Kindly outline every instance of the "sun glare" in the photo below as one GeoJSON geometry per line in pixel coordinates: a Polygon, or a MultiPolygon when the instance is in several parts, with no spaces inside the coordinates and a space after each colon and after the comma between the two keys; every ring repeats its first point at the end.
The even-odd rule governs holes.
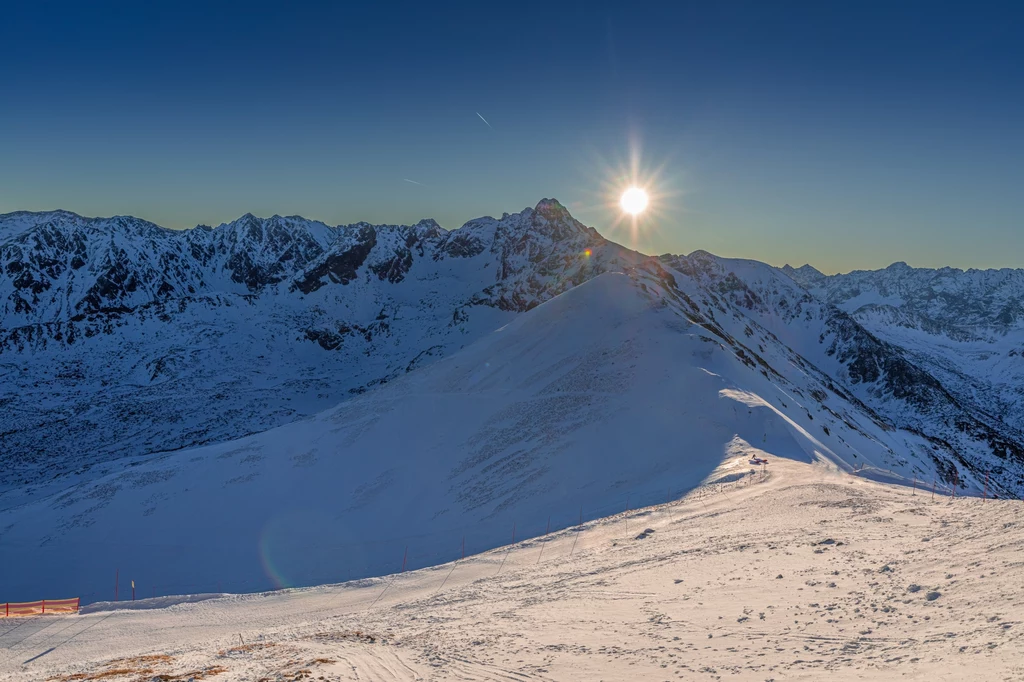
{"type": "Polygon", "coordinates": [[[666,174],[666,160],[659,164],[643,163],[639,141],[631,136],[628,146],[628,157],[609,159],[596,155],[588,165],[595,170],[593,208],[600,208],[606,222],[605,228],[609,237],[630,248],[639,250],[655,248],[651,244],[660,240],[659,232],[672,222],[672,211],[679,211],[679,206],[675,201],[681,179],[666,174]]]}
{"type": "Polygon", "coordinates": [[[620,203],[622,210],[635,216],[644,211],[647,207],[649,199],[647,194],[643,189],[636,187],[630,187],[621,196],[620,203]]]}

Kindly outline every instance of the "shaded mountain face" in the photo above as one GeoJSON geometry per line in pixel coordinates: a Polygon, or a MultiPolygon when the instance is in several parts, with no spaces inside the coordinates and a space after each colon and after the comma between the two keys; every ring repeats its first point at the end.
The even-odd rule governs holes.
{"type": "MultiPolygon", "coordinates": [[[[0,494],[11,500],[120,469],[151,454],[240,437],[306,418],[459,351],[538,306],[604,273],[625,273],[642,294],[670,307],[683,326],[696,325],[701,336],[806,407],[806,429],[831,438],[839,423],[839,443],[866,437],[884,451],[887,465],[950,483],[978,481],[988,473],[1001,494],[1021,494],[1024,453],[1019,424],[1002,420],[937,368],[942,364],[921,348],[885,334],[830,299],[819,274],[704,254],[648,258],[608,241],[576,220],[556,201],[546,199],[530,210],[475,220],[451,232],[428,220],[411,226],[357,224],[334,227],[296,217],[260,219],[249,215],[216,228],[170,231],[134,218],[88,219],[65,212],[0,215],[0,406],[0,494]],[[812,416],[827,412],[832,424],[812,416]]],[[[977,334],[1000,333],[979,322],[977,334]]]]}
{"type": "Polygon", "coordinates": [[[1024,431],[1024,269],[974,270],[912,268],[901,262],[879,271],[858,271],[843,275],[826,276],[807,266],[795,269],[788,266],[783,270],[817,297],[844,310],[877,337],[905,350],[909,359],[936,377],[959,401],[991,421],[1024,431]]]}
{"type": "Polygon", "coordinates": [[[29,485],[106,461],[233,438],[302,418],[452,352],[523,312],[603,271],[635,263],[644,257],[607,241],[572,218],[557,201],[547,200],[519,213],[475,220],[456,231],[446,231],[429,219],[412,226],[358,224],[334,227],[296,217],[262,219],[249,215],[218,227],[173,232],[134,218],[89,219],[65,212],[0,215],[0,451],[0,489],[29,485]]]}

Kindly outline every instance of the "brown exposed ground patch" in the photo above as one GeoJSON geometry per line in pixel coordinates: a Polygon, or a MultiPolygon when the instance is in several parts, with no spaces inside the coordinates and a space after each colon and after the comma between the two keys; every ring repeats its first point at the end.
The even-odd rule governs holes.
{"type": "Polygon", "coordinates": [[[156,654],[110,660],[104,664],[102,670],[49,677],[47,682],[91,682],[109,680],[116,682],[118,678],[127,678],[133,682],[183,682],[187,680],[203,680],[228,671],[222,666],[217,665],[180,673],[171,671],[157,671],[158,667],[169,667],[173,662],[173,657],[163,654],[156,654]]]}
{"type": "Polygon", "coordinates": [[[345,631],[315,633],[312,638],[319,641],[327,641],[331,642],[344,641],[354,641],[369,644],[384,643],[384,640],[378,635],[357,630],[347,630],[345,631]]]}

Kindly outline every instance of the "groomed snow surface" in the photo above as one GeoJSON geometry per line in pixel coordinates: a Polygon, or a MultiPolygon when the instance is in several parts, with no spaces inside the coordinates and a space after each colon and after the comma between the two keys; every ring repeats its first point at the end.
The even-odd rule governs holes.
{"type": "Polygon", "coordinates": [[[80,616],[0,620],[0,677],[13,681],[156,680],[573,680],[1024,680],[1024,506],[1020,502],[934,496],[930,492],[866,480],[825,466],[772,458],[765,474],[749,464],[749,453],[736,453],[703,485],[680,501],[621,514],[440,566],[343,584],[248,595],[216,595],[206,600],[167,606],[168,599],[122,604],[95,604],[80,616]]]}

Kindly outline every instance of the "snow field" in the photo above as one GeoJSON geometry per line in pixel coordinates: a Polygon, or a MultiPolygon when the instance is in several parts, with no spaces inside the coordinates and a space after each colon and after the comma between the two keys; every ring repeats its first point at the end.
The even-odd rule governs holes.
{"type": "Polygon", "coordinates": [[[527,680],[710,680],[1019,679],[1024,672],[1024,561],[1024,505],[1017,501],[939,498],[841,473],[825,465],[772,460],[767,477],[750,473],[746,458],[734,457],[714,474],[721,482],[672,504],[639,509],[436,567],[350,583],[251,595],[235,595],[147,610],[107,610],[107,604],[86,615],[0,624],[0,675],[9,680],[175,679],[258,680],[527,680]]]}

